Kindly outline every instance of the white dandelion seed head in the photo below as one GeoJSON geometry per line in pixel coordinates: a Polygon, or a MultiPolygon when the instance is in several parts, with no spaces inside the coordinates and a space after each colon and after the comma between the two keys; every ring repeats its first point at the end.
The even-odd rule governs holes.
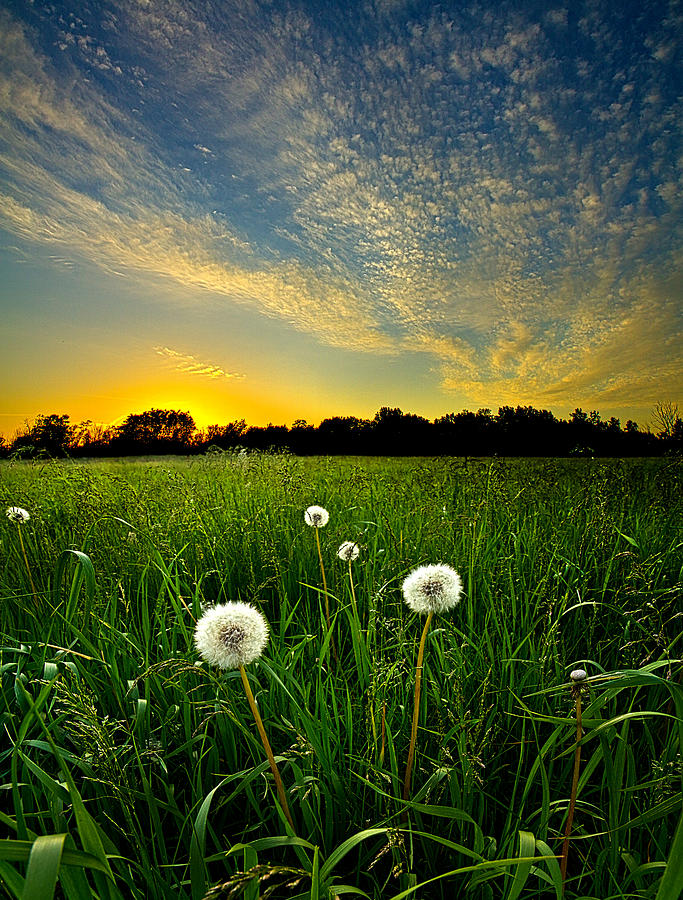
{"type": "Polygon", "coordinates": [[[340,546],[338,550],[338,557],[345,562],[349,562],[358,558],[360,550],[359,546],[355,542],[349,541],[345,541],[340,546]]]}
{"type": "Polygon", "coordinates": [[[582,669],[575,669],[570,674],[570,679],[574,682],[581,682],[585,680],[587,675],[586,671],[582,669]]]}
{"type": "Polygon", "coordinates": [[[24,523],[30,519],[30,515],[27,510],[16,506],[11,506],[6,511],[7,518],[11,521],[19,524],[24,523]]]}
{"type": "Polygon", "coordinates": [[[265,618],[258,610],[249,604],[240,602],[230,602],[208,608],[197,623],[195,630],[195,643],[198,651],[205,661],[220,668],[231,669],[246,665],[260,657],[268,641],[269,628],[265,618]]]}
{"type": "Polygon", "coordinates": [[[329,522],[329,514],[327,510],[319,506],[314,505],[309,507],[305,510],[304,519],[307,525],[314,527],[323,527],[329,522]]]}
{"type": "Polygon", "coordinates": [[[402,587],[405,603],[416,613],[424,614],[432,612],[437,613],[442,613],[456,606],[460,600],[462,592],[462,582],[458,573],[447,564],[430,564],[418,568],[411,572],[404,581],[402,587]]]}

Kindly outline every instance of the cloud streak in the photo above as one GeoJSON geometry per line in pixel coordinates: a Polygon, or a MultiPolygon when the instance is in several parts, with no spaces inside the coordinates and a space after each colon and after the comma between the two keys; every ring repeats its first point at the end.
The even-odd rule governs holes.
{"type": "Polygon", "coordinates": [[[183,374],[215,379],[222,378],[231,379],[235,378],[240,379],[245,378],[244,374],[229,372],[214,364],[201,361],[197,357],[163,346],[158,346],[153,348],[156,353],[171,364],[173,369],[183,374]]]}

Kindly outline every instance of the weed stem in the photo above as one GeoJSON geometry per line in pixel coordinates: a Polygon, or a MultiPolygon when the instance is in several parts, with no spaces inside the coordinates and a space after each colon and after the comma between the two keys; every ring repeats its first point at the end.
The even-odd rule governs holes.
{"type": "Polygon", "coordinates": [[[25,548],[21,531],[21,528],[17,528],[18,531],[21,548],[25,564],[28,574],[33,594],[34,601],[37,605],[38,601],[37,593],[32,576],[31,570],[25,548]]]}
{"type": "Polygon", "coordinates": [[[352,569],[351,558],[348,561],[348,570],[351,594],[354,616],[358,625],[359,630],[360,632],[360,622],[358,614],[357,603],[356,599],[352,573],[352,569]]]}
{"type": "Polygon", "coordinates": [[[578,785],[581,755],[582,721],[581,696],[581,684],[575,684],[573,690],[576,700],[576,720],[577,724],[575,757],[568,815],[561,857],[561,871],[562,893],[564,896],[570,838],[572,827],[578,785]]]}
{"type": "Polygon", "coordinates": [[[405,775],[403,793],[403,800],[407,801],[410,795],[411,779],[414,758],[418,724],[424,649],[428,630],[433,616],[433,612],[429,612],[423,630],[420,642],[416,670],[414,707],[412,723],[411,737],[405,775]]]}
{"type": "MultiPolygon", "coordinates": [[[[319,530],[316,526],[314,529],[316,538],[317,549],[321,571],[325,604],[325,616],[327,629],[331,632],[331,624],[329,608],[329,599],[327,583],[319,536],[319,530]]],[[[330,642],[334,657],[338,659],[333,635],[331,635],[330,642]]]]}
{"type": "Polygon", "coordinates": [[[253,716],[275,780],[278,797],[284,813],[293,831],[296,831],[286,798],[283,785],[279,771],[259,713],[248,679],[244,666],[239,666],[239,669],[245,691],[253,716]]]}

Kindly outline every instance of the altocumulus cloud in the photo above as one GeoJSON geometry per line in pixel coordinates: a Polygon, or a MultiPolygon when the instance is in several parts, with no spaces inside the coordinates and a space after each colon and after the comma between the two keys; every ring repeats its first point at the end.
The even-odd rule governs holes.
{"type": "Polygon", "coordinates": [[[0,223],[23,239],[67,247],[101,265],[151,273],[224,296],[228,301],[253,307],[300,330],[312,332],[325,343],[344,348],[387,351],[394,348],[352,278],[294,257],[283,258],[266,245],[245,239],[239,227],[214,211],[201,209],[209,186],[153,153],[157,140],[152,129],[158,123],[138,124],[102,90],[98,91],[90,80],[78,79],[75,63],[67,67],[73,78],[61,78],[51,61],[31,44],[31,30],[2,12],[0,38],[4,66],[0,70],[0,118],[6,139],[0,150],[0,170],[7,185],[0,193],[0,223]]]}
{"type": "Polygon", "coordinates": [[[308,5],[227,2],[211,20],[195,2],[142,4],[118,0],[102,22],[93,14],[53,16],[37,2],[19,19],[3,13],[0,168],[7,182],[0,213],[3,227],[29,240],[71,247],[99,263],[153,272],[247,305],[336,347],[373,353],[425,355],[446,387],[466,402],[618,402],[636,397],[645,404],[680,391],[681,207],[680,85],[675,40],[683,24],[676,2],[653,0],[636,4],[557,3],[533,13],[511,2],[459,4],[453,11],[435,4],[360,3],[344,20],[308,5]]]}
{"type": "Polygon", "coordinates": [[[210,363],[204,362],[189,354],[185,354],[167,347],[158,346],[153,348],[157,354],[172,364],[173,368],[181,373],[213,379],[219,378],[238,379],[245,378],[244,374],[229,372],[218,366],[210,363]]]}

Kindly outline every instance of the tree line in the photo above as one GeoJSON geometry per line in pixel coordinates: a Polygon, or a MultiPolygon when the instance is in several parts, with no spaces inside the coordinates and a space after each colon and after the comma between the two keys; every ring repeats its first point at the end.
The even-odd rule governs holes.
{"type": "Polygon", "coordinates": [[[653,410],[654,430],[641,428],[631,419],[623,426],[615,416],[603,421],[599,412],[575,409],[567,419],[558,418],[550,411],[529,406],[502,406],[495,415],[487,408],[450,413],[432,420],[391,407],[381,407],[371,420],[348,415],[326,418],[316,427],[299,418],[291,425],[250,426],[242,419],[200,430],[189,412],[156,408],[127,416],[119,426],[101,426],[88,421],[72,424],[68,415],[41,415],[25,427],[9,442],[0,437],[0,456],[7,458],[75,457],[99,457],[170,454],[192,454],[243,449],[247,451],[287,451],[300,455],[483,456],[655,456],[683,450],[683,421],[674,403],[658,403],[653,410]]]}

